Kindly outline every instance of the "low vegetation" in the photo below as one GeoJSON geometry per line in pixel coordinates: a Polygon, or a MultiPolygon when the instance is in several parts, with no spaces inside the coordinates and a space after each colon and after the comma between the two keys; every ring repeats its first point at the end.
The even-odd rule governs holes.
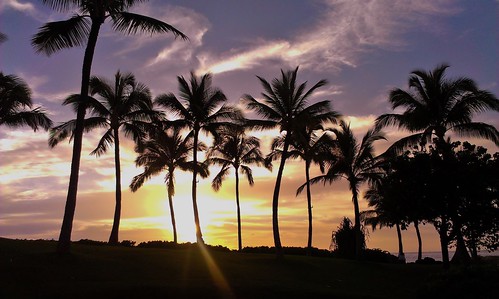
{"type": "Polygon", "coordinates": [[[446,299],[445,294],[464,292],[474,298],[490,298],[499,291],[497,283],[498,272],[497,265],[474,265],[465,269],[454,267],[451,272],[447,272],[437,265],[397,264],[366,262],[334,258],[287,255],[285,259],[279,261],[271,254],[223,251],[210,248],[204,251],[195,245],[185,245],[178,249],[111,246],[88,242],[77,242],[72,244],[72,253],[61,257],[54,253],[57,245],[55,241],[33,241],[0,239],[0,298],[257,298],[423,298],[430,298],[424,294],[433,294],[446,299]]]}

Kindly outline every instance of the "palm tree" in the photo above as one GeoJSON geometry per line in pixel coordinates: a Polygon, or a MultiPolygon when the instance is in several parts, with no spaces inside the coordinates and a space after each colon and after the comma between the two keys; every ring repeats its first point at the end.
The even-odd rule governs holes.
{"type": "MultiPolygon", "coordinates": [[[[98,100],[93,97],[88,97],[86,101],[82,103],[80,94],[73,94],[64,101],[64,105],[73,105],[74,110],[78,111],[83,104],[93,116],[85,120],[84,129],[89,131],[95,128],[102,128],[106,129],[97,146],[91,153],[99,156],[107,151],[108,147],[114,143],[114,149],[116,184],[116,201],[113,225],[109,239],[109,244],[116,244],[120,241],[118,237],[121,214],[121,175],[120,152],[120,141],[119,134],[120,128],[127,137],[132,137],[136,142],[140,142],[148,123],[159,115],[153,108],[150,91],[144,84],[137,82],[133,74],[129,73],[122,74],[119,70],[114,77],[116,82],[112,83],[104,78],[93,76],[90,81],[90,95],[98,95],[102,100],[98,100]]],[[[52,129],[49,144],[53,147],[63,140],[69,137],[73,140],[77,121],[73,119],[52,129]]]]}
{"type": "MultiPolygon", "coordinates": [[[[42,2],[54,9],[64,13],[76,10],[80,12],[66,20],[49,22],[42,26],[32,39],[32,44],[36,51],[50,55],[62,49],[86,45],[83,61],[80,96],[82,102],[86,104],[88,100],[89,83],[94,52],[101,26],[110,17],[114,29],[129,34],[134,34],[140,31],[151,33],[173,33],[175,37],[187,38],[184,34],[169,24],[150,17],[128,12],[135,4],[145,2],[140,0],[79,1],[73,0],[43,0],[42,2]]],[[[85,105],[81,105],[76,118],[70,177],[65,210],[57,250],[61,254],[69,252],[70,248],[71,234],[76,202],[84,125],[86,109],[85,105]]]]}
{"type": "MultiPolygon", "coordinates": [[[[193,138],[193,162],[196,166],[198,162],[197,158],[199,137],[199,133],[203,131],[216,136],[221,128],[226,127],[238,122],[242,117],[241,112],[237,109],[224,104],[227,100],[223,92],[219,89],[211,86],[212,82],[212,74],[205,74],[199,78],[191,71],[190,83],[182,76],[177,77],[179,85],[180,98],[178,98],[172,93],[162,94],[155,98],[155,103],[169,112],[180,117],[171,122],[175,127],[188,128],[193,138]]],[[[192,199],[197,241],[202,244],[203,242],[197,205],[197,168],[193,168],[192,191],[192,199]]]]}
{"type": "Polygon", "coordinates": [[[361,225],[358,198],[360,186],[365,182],[378,177],[377,164],[374,157],[374,152],[373,143],[378,140],[385,138],[382,132],[375,128],[369,130],[364,136],[360,144],[358,142],[351,129],[349,124],[342,120],[339,125],[339,128],[333,128],[329,130],[336,135],[335,146],[334,150],[337,154],[334,161],[330,164],[325,174],[316,177],[311,179],[312,185],[319,182],[330,183],[342,178],[347,179],[352,195],[352,199],[354,206],[354,210],[355,220],[354,227],[356,234],[356,258],[359,259],[361,255],[362,245],[361,225]]]}
{"type": "Polygon", "coordinates": [[[233,129],[222,133],[218,139],[208,152],[206,163],[210,165],[217,165],[222,168],[214,178],[212,182],[213,189],[217,191],[221,188],[223,181],[229,174],[231,168],[234,168],[235,178],[236,182],[235,187],[237,212],[238,234],[238,250],[242,251],[241,215],[240,210],[239,183],[239,171],[246,176],[250,186],[254,186],[254,181],[252,171],[250,164],[256,164],[257,166],[264,165],[269,169],[271,164],[264,164],[265,160],[260,149],[260,140],[253,136],[246,136],[244,129],[233,129]]]}
{"type": "MultiPolygon", "coordinates": [[[[324,171],[326,161],[330,161],[334,159],[331,155],[331,138],[323,131],[324,129],[320,123],[310,123],[305,125],[296,132],[295,138],[290,146],[288,153],[288,157],[297,159],[300,158],[305,162],[305,176],[306,180],[305,184],[298,188],[296,194],[297,196],[302,192],[304,187],[306,187],[308,218],[308,230],[307,251],[307,255],[311,255],[312,245],[313,224],[312,205],[312,199],[310,183],[310,168],[313,163],[318,165],[322,174],[324,171]]],[[[272,144],[272,151],[267,158],[274,160],[279,159],[282,155],[282,146],[285,139],[281,137],[277,137],[272,144]]]]}
{"type": "Polygon", "coordinates": [[[26,83],[19,77],[12,75],[5,75],[0,71],[0,126],[3,125],[11,127],[17,127],[25,125],[29,126],[35,131],[40,127],[47,130],[52,126],[52,122],[46,115],[44,110],[39,107],[28,111],[27,108],[31,109],[33,105],[31,98],[31,91],[26,83]]]}
{"type": "Polygon", "coordinates": [[[373,209],[361,212],[361,219],[365,225],[370,225],[374,231],[379,225],[379,228],[396,226],[398,242],[398,260],[405,263],[405,258],[402,241],[401,226],[405,227],[404,217],[405,215],[401,207],[401,202],[404,190],[396,189],[399,187],[398,182],[393,180],[388,174],[380,179],[372,183],[369,189],[365,192],[364,197],[368,202],[368,206],[373,209]]]}
{"type": "MultiPolygon", "coordinates": [[[[177,168],[184,171],[193,171],[194,167],[193,162],[188,160],[191,155],[194,148],[193,138],[190,136],[183,138],[178,128],[174,128],[167,130],[156,130],[151,135],[141,146],[136,148],[140,154],[136,159],[136,166],[144,166],[144,172],[134,177],[130,185],[132,192],[137,191],[144,183],[147,180],[153,176],[165,171],[165,182],[167,186],[168,199],[172,225],[173,231],[174,243],[177,244],[177,233],[173,202],[173,197],[175,193],[175,178],[174,173],[177,168]]],[[[208,169],[202,163],[198,163],[197,169],[202,177],[208,177],[208,169]]],[[[202,151],[205,147],[203,143],[198,143],[198,149],[202,151]]]]}
{"type": "Polygon", "coordinates": [[[253,128],[260,129],[270,129],[278,127],[281,133],[285,134],[283,145],[282,154],[273,194],[272,209],[272,215],[273,235],[277,258],[282,258],[283,255],[279,232],[278,219],[278,204],[281,182],[285,164],[288,155],[288,151],[296,132],[300,125],[316,121],[320,123],[330,121],[335,122],[338,116],[337,112],[331,110],[330,102],[326,100],[309,105],[309,99],[316,90],[326,84],[326,80],[321,80],[306,91],[306,82],[298,85],[296,81],[297,77],[298,67],[294,70],[285,72],[281,69],[281,79],[275,78],[270,83],[261,77],[257,76],[264,90],[262,94],[263,100],[259,101],[250,95],[243,95],[248,109],[253,110],[265,119],[255,120],[250,120],[249,123],[253,128]]]}
{"type": "MultiPolygon", "coordinates": [[[[445,78],[445,71],[449,65],[441,65],[430,71],[416,70],[411,73],[408,84],[410,90],[406,91],[396,88],[390,92],[389,100],[393,109],[400,108],[406,108],[402,114],[383,114],[376,119],[376,126],[380,128],[388,126],[395,126],[401,129],[405,129],[414,134],[403,138],[393,144],[389,149],[397,152],[410,145],[418,144],[425,145],[435,137],[436,148],[446,156],[450,156],[450,147],[444,136],[449,130],[459,136],[484,138],[490,140],[499,146],[499,132],[494,126],[480,122],[473,122],[472,117],[479,112],[491,111],[499,111],[499,100],[490,92],[479,89],[477,85],[472,79],[464,77],[450,80],[445,78]]],[[[447,244],[447,225],[442,225],[439,229],[441,240],[443,260],[444,267],[448,267],[449,263],[447,244]]],[[[442,223],[446,223],[447,219],[442,219],[442,223]]],[[[466,252],[464,247],[460,252],[466,252]]],[[[459,233],[460,228],[455,231],[459,233]]]]}
{"type": "Polygon", "coordinates": [[[490,140],[499,146],[499,131],[493,126],[485,123],[472,121],[473,115],[490,110],[499,111],[499,101],[492,93],[478,88],[476,83],[472,79],[464,77],[451,80],[445,79],[445,71],[449,65],[441,65],[429,72],[422,70],[416,70],[411,73],[408,84],[410,91],[405,91],[398,88],[391,90],[389,97],[392,109],[405,108],[404,112],[400,114],[393,113],[380,115],[376,120],[376,126],[380,128],[392,126],[407,130],[413,134],[403,138],[393,144],[390,148],[399,152],[408,146],[418,144],[426,144],[435,137],[437,138],[437,146],[441,146],[445,141],[445,135],[449,130],[460,136],[469,137],[478,137],[490,140]]]}

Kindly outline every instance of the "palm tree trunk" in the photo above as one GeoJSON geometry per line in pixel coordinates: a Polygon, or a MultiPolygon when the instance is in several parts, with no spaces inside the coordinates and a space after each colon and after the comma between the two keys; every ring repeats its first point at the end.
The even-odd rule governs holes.
{"type": "Polygon", "coordinates": [[[277,175],[273,196],[272,207],[272,214],[273,234],[276,253],[277,259],[282,259],[283,257],[282,247],[280,237],[279,231],[278,214],[278,204],[281,182],[284,168],[289,146],[290,140],[289,133],[285,139],[283,151],[281,158],[280,164],[277,175]]]}
{"type": "Polygon", "coordinates": [[[193,171],[192,190],[192,200],[193,204],[194,218],[196,230],[196,238],[198,243],[203,244],[205,243],[202,237],[202,232],[201,232],[199,216],[197,204],[197,155],[198,139],[199,129],[194,128],[194,138],[193,161],[194,167],[193,171]]]}
{"type": "MultiPolygon", "coordinates": [[[[63,219],[57,247],[57,252],[60,254],[66,254],[70,252],[72,226],[75,212],[78,184],[82,145],[83,134],[86,109],[86,105],[81,105],[78,110],[74,135],[73,147],[70,176],[69,180],[67,197],[63,219]]],[[[84,56],[82,70],[81,90],[80,95],[83,99],[88,98],[89,82],[93,58],[101,24],[97,22],[92,22],[87,45],[84,56]]]]}
{"type": "Polygon", "coordinates": [[[361,260],[362,248],[362,236],[360,222],[360,212],[358,200],[357,187],[353,185],[352,191],[353,197],[352,195],[352,200],[354,204],[354,211],[355,221],[354,225],[355,235],[355,255],[357,260],[361,260]]]}
{"type": "Polygon", "coordinates": [[[456,237],[456,250],[453,256],[451,261],[454,263],[462,263],[466,264],[470,262],[471,259],[466,246],[461,230],[461,226],[459,221],[454,221],[454,229],[456,237]]]}
{"type": "Polygon", "coordinates": [[[239,177],[238,168],[235,169],[236,187],[235,185],[236,191],[236,199],[237,213],[238,233],[238,250],[241,251],[242,249],[242,237],[241,218],[240,208],[239,189],[239,177]]]}
{"type": "Polygon", "coordinates": [[[405,255],[403,249],[402,237],[401,230],[399,223],[397,221],[396,226],[398,241],[398,258],[399,262],[404,263],[406,262],[405,255]]]}
{"type": "Polygon", "coordinates": [[[121,214],[121,204],[122,200],[121,191],[121,176],[120,153],[119,128],[114,128],[113,132],[115,139],[115,171],[116,183],[115,181],[116,187],[115,196],[116,200],[114,216],[113,225],[109,239],[109,244],[114,245],[119,244],[119,229],[121,214]]]}
{"type": "Polygon", "coordinates": [[[475,231],[472,227],[470,234],[471,232],[470,241],[470,246],[471,256],[473,260],[477,260],[478,258],[477,246],[476,243],[475,231]]]}
{"type": "Polygon", "coordinates": [[[445,216],[440,217],[442,221],[441,226],[437,228],[439,234],[441,246],[442,258],[443,265],[444,269],[448,269],[450,267],[449,258],[448,246],[447,225],[447,220],[445,216]]]}
{"type": "Polygon", "coordinates": [[[168,182],[168,187],[167,187],[169,206],[171,218],[173,232],[174,244],[177,244],[177,233],[175,216],[173,204],[173,196],[171,190],[174,183],[173,182],[173,177],[171,169],[169,172],[170,174],[168,182]]]}
{"type": "Polygon", "coordinates": [[[414,226],[416,231],[418,243],[418,260],[422,260],[422,240],[419,228],[419,222],[418,220],[414,220],[414,226]]]}
{"type": "Polygon", "coordinates": [[[305,253],[309,256],[311,255],[312,247],[312,231],[313,233],[312,226],[312,200],[310,186],[310,172],[309,174],[310,167],[310,162],[311,161],[307,160],[305,161],[306,167],[306,187],[307,197],[308,219],[308,234],[307,249],[307,253],[305,253]]]}

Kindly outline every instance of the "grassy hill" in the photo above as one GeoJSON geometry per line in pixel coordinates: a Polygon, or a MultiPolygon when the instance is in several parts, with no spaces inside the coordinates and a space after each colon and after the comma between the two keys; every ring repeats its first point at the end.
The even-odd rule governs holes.
{"type": "Polygon", "coordinates": [[[463,286],[471,294],[480,294],[476,298],[485,298],[497,291],[497,265],[487,266],[489,270],[480,269],[464,276],[461,269],[458,274],[443,271],[440,265],[388,264],[361,262],[340,259],[299,256],[286,256],[283,261],[277,261],[273,255],[202,250],[196,246],[180,249],[163,249],[115,247],[73,244],[71,256],[59,257],[55,254],[56,241],[28,241],[4,239],[0,238],[0,298],[261,298],[432,298],[432,294],[440,297],[443,293],[453,295],[448,289],[452,288],[462,295],[459,279],[466,281],[478,275],[479,280],[463,286]]]}

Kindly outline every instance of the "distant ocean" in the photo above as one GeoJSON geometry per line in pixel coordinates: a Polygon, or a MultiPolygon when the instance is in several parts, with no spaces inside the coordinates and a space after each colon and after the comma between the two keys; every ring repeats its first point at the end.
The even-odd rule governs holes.
{"type": "MultiPolygon", "coordinates": [[[[422,256],[425,257],[429,257],[434,259],[437,261],[442,261],[442,257],[441,252],[423,252],[422,256]]],[[[405,256],[407,264],[408,263],[415,262],[417,259],[418,252],[405,252],[405,256]]],[[[479,256],[499,256],[499,252],[492,252],[490,253],[486,251],[482,251],[484,252],[479,252],[479,256]]],[[[454,253],[454,251],[449,251],[449,258],[451,259],[454,253]]],[[[393,255],[397,256],[399,254],[396,252],[392,252],[393,255]]]]}

